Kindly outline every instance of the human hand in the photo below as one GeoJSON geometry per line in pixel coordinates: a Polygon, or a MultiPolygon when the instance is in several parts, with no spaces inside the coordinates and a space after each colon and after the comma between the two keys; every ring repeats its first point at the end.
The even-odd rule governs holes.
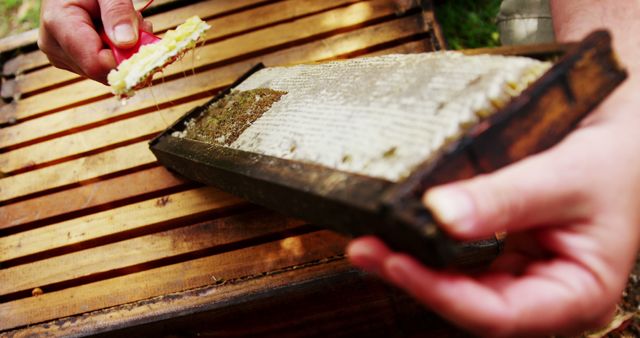
{"type": "Polygon", "coordinates": [[[605,323],[611,316],[620,297],[638,249],[640,230],[640,145],[636,136],[640,124],[637,95],[640,85],[628,81],[582,123],[580,127],[554,148],[489,174],[435,188],[427,192],[424,201],[448,233],[460,239],[479,239],[501,231],[509,232],[504,253],[484,272],[473,275],[450,271],[438,271],[424,266],[406,254],[392,252],[379,240],[373,237],[355,239],[346,250],[353,264],[376,274],[404,289],[432,310],[458,325],[479,335],[502,336],[543,335],[575,332],[605,323]]]}
{"type": "Polygon", "coordinates": [[[39,48],[45,53],[52,64],[57,67],[68,70],[105,84],[107,75],[110,70],[116,67],[116,63],[112,51],[105,47],[98,34],[96,24],[102,22],[106,34],[113,43],[120,48],[126,48],[134,46],[138,39],[139,26],[146,31],[152,31],[151,23],[143,20],[140,14],[134,8],[131,0],[43,0],[41,7],[41,23],[38,41],[39,48]]]}

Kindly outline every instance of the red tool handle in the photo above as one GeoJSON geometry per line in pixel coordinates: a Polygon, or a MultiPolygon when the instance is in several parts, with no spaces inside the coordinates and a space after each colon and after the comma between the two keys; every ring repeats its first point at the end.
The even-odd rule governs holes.
{"type": "Polygon", "coordinates": [[[110,47],[114,54],[114,56],[118,65],[123,61],[129,58],[139,50],[141,46],[154,43],[160,41],[161,39],[151,33],[141,30],[139,32],[139,38],[137,42],[133,47],[127,48],[120,48],[116,47],[106,34],[102,28],[100,31],[100,36],[103,42],[107,44],[110,47]]]}
{"type": "MultiPolygon", "coordinates": [[[[153,34],[139,29],[139,38],[137,42],[133,47],[127,48],[117,48],[109,38],[102,27],[99,30],[99,34],[103,42],[107,44],[113,52],[115,58],[118,65],[123,61],[129,58],[134,54],[138,52],[141,46],[154,43],[160,41],[161,39],[153,34]]],[[[154,0],[149,0],[145,5],[139,12],[142,13],[154,0]]]]}

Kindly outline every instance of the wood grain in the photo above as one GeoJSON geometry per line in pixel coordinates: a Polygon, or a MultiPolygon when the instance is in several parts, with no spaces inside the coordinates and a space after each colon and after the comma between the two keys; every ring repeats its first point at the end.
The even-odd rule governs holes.
{"type": "Polygon", "coordinates": [[[157,105],[165,106],[173,104],[180,99],[201,93],[211,96],[214,94],[213,90],[227,85],[240,75],[250,69],[249,64],[244,63],[200,73],[198,75],[179,79],[141,90],[124,105],[114,98],[109,98],[89,104],[73,108],[16,125],[0,129],[0,147],[11,146],[35,139],[92,124],[111,122],[110,120],[146,109],[150,111],[157,109],[157,105]]]}
{"type": "Polygon", "coordinates": [[[193,108],[206,102],[208,99],[199,99],[157,111],[97,127],[84,132],[72,134],[56,138],[44,143],[39,143],[12,151],[0,154],[0,171],[9,174],[20,169],[24,170],[39,164],[59,159],[110,146],[119,143],[158,133],[167,127],[183,114],[193,108]]]}
{"type": "Polygon", "coordinates": [[[169,189],[188,185],[187,181],[176,176],[162,166],[143,170],[126,175],[90,183],[74,188],[11,204],[0,206],[0,232],[6,232],[16,227],[37,222],[41,222],[71,214],[87,211],[97,211],[110,209],[113,205],[132,199],[140,198],[169,189]]]}
{"type": "Polygon", "coordinates": [[[425,43],[424,41],[412,41],[414,42],[409,42],[401,45],[388,48],[371,53],[367,54],[367,56],[376,56],[392,54],[409,54],[429,52],[431,51],[425,43]]]}
{"type": "Polygon", "coordinates": [[[210,187],[206,187],[173,194],[92,214],[82,217],[62,222],[0,238],[0,262],[80,243],[160,223],[165,223],[187,218],[191,218],[214,211],[238,205],[245,202],[238,198],[210,187]]]}
{"type": "Polygon", "coordinates": [[[96,154],[21,174],[0,179],[0,201],[5,201],[32,194],[66,186],[133,168],[155,163],[155,158],[148,148],[147,142],[144,141],[96,154]]]}
{"type": "MultiPolygon", "coordinates": [[[[331,232],[323,231],[220,254],[101,281],[38,296],[0,304],[0,331],[22,326],[110,307],[152,297],[164,295],[213,284],[219,281],[239,279],[245,276],[252,276],[337,255],[343,252],[346,239],[331,232]],[[300,251],[288,249],[293,242],[297,248],[304,248],[300,251]],[[180,278],[172,278],[172,282],[167,282],[166,276],[180,276],[180,278]]],[[[251,291],[239,289],[232,295],[219,294],[215,289],[205,294],[219,300],[229,299],[229,296],[238,297],[251,291]]],[[[275,284],[258,282],[255,286],[261,289],[275,287],[275,284]]],[[[295,281],[295,273],[282,280],[283,286],[295,281]]],[[[127,317],[136,316],[136,313],[129,313],[127,317]]]]}
{"type": "MultiPolygon", "coordinates": [[[[96,247],[0,270],[0,280],[6,281],[0,285],[0,296],[23,290],[30,290],[37,287],[46,290],[49,285],[117,270],[132,269],[137,265],[217,247],[221,247],[236,242],[289,230],[304,223],[283,217],[270,212],[260,211],[217,219],[213,221],[120,241],[96,247]]],[[[302,250],[297,247],[291,250],[302,250]]]]}

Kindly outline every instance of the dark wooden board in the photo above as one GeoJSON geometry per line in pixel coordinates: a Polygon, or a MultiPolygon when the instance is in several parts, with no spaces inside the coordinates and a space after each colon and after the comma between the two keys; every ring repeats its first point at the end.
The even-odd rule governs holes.
{"type": "Polygon", "coordinates": [[[455,328],[421,306],[403,293],[386,285],[377,279],[355,270],[340,255],[298,266],[289,266],[263,275],[247,276],[213,285],[150,299],[83,315],[70,317],[29,327],[19,332],[21,336],[48,334],[58,336],[99,334],[110,337],[157,337],[161,336],[182,337],[229,337],[233,336],[294,337],[304,336],[313,337],[408,337],[424,335],[438,337],[469,337],[465,332],[455,328]],[[342,304],[337,309],[335,304],[342,304]]]}

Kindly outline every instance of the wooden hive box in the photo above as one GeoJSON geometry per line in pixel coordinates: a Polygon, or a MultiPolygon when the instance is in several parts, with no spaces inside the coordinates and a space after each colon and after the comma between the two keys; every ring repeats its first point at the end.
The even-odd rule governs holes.
{"type": "Polygon", "coordinates": [[[45,56],[31,45],[16,53],[10,43],[3,44],[2,96],[5,102],[0,111],[0,336],[119,334],[124,335],[200,335],[223,336],[246,334],[276,336],[305,332],[312,335],[367,334],[371,336],[389,336],[421,331],[457,332],[395,290],[350,267],[343,255],[347,237],[253,206],[239,198],[180,178],[159,165],[146,143],[186,111],[203,103],[256,64],[282,65],[396,52],[406,53],[436,50],[440,47],[430,9],[411,4],[402,10],[389,0],[298,0],[284,1],[253,0],[211,1],[160,1],[149,15],[157,34],[174,27],[196,13],[214,27],[194,54],[165,70],[151,88],[142,90],[124,106],[112,97],[107,87],[50,66],[45,56]]]}

